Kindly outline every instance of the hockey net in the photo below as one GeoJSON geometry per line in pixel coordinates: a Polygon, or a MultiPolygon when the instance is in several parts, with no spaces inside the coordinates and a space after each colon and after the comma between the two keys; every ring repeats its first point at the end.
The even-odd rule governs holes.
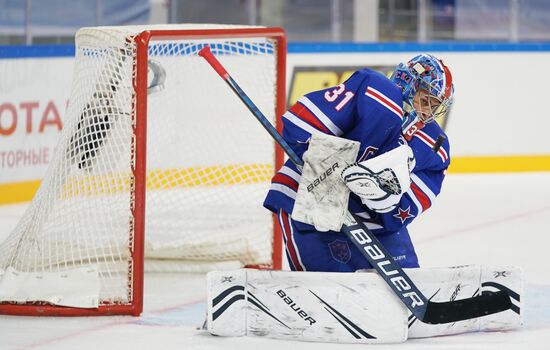
{"type": "Polygon", "coordinates": [[[243,266],[280,267],[280,240],[274,230],[273,217],[261,206],[275,167],[282,159],[269,135],[262,130],[243,104],[197,53],[207,44],[274,125],[284,110],[286,41],[282,29],[205,25],[179,25],[171,26],[84,28],[76,36],[76,60],[72,91],[62,134],[48,171],[35,197],[14,231],[0,247],[0,312],[16,314],[48,314],[71,315],[141,313],[143,274],[148,265],[170,270],[234,261],[243,266]]]}

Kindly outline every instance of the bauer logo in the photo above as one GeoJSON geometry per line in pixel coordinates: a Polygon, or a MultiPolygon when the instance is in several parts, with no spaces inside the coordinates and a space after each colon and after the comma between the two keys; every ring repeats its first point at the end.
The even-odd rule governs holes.
{"type": "MultiPolygon", "coordinates": [[[[290,107],[302,96],[310,92],[320,90],[339,85],[349,78],[355,71],[365,68],[369,68],[377,71],[390,78],[397,63],[390,65],[376,65],[354,66],[297,66],[293,69],[288,97],[287,106],[290,107]]],[[[436,119],[444,131],[450,112],[447,116],[436,119]]]]}
{"type": "Polygon", "coordinates": [[[364,250],[371,259],[369,262],[373,265],[377,265],[377,269],[383,277],[394,286],[394,291],[400,295],[403,301],[407,300],[407,303],[413,308],[418,306],[422,306],[425,304],[422,298],[417,291],[407,280],[406,275],[404,275],[399,271],[398,266],[393,260],[392,256],[387,256],[383,250],[374,242],[369,235],[361,226],[356,224],[349,226],[349,232],[354,237],[356,245],[360,248],[364,250]]]}
{"type": "Polygon", "coordinates": [[[315,319],[308,315],[309,314],[302,309],[302,308],[298,306],[294,300],[290,297],[282,290],[278,290],[276,293],[297,315],[305,321],[309,323],[309,325],[313,325],[317,321],[315,319]]]}
{"type": "Polygon", "coordinates": [[[335,171],[335,169],[339,167],[338,163],[334,163],[333,165],[324,172],[311,183],[307,186],[308,193],[312,191],[318,186],[329,176],[335,171]]]}

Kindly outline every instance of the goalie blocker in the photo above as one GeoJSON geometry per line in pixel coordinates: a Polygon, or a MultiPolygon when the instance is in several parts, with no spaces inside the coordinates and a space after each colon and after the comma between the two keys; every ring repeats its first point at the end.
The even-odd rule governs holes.
{"type": "Polygon", "coordinates": [[[378,274],[369,271],[353,273],[301,272],[248,270],[220,271],[210,272],[207,277],[207,299],[208,303],[206,326],[210,334],[222,336],[255,336],[317,342],[352,343],[398,343],[410,338],[428,337],[478,331],[490,331],[514,329],[522,324],[523,273],[520,268],[471,265],[451,268],[407,269],[407,273],[422,286],[422,292],[434,301],[458,300],[496,291],[507,291],[513,300],[513,307],[507,311],[478,318],[447,324],[429,325],[416,319],[390,290],[378,274]]]}

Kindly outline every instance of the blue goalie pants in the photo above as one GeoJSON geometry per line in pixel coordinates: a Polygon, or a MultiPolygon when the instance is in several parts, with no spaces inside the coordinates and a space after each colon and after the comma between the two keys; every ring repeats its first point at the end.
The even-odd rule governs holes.
{"type": "MultiPolygon", "coordinates": [[[[359,269],[367,269],[372,268],[368,261],[354,244],[343,232],[320,232],[313,230],[300,230],[297,223],[285,212],[280,210],[278,221],[281,228],[287,257],[290,268],[295,271],[353,272],[359,269]]],[[[406,228],[402,228],[399,232],[376,236],[401,267],[408,268],[419,267],[418,260],[408,232],[406,228]]]]}

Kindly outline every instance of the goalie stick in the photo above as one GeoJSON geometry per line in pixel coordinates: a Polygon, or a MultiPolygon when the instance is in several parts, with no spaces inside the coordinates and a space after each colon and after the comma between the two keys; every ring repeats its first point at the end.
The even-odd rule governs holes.
{"type": "MultiPolygon", "coordinates": [[[[437,324],[448,323],[475,318],[504,311],[510,309],[512,304],[508,294],[501,291],[465,299],[446,302],[432,302],[423,295],[410,278],[394,260],[389,253],[357,215],[349,211],[346,215],[348,224],[344,224],[341,230],[353,243],[410,311],[415,316],[422,322],[430,324],[437,324]]],[[[230,87],[263,126],[282,148],[296,166],[303,167],[303,162],[291,148],[274,127],[247,95],[229,74],[223,66],[212,53],[209,46],[205,46],[199,53],[217,73],[230,87]]]]}

